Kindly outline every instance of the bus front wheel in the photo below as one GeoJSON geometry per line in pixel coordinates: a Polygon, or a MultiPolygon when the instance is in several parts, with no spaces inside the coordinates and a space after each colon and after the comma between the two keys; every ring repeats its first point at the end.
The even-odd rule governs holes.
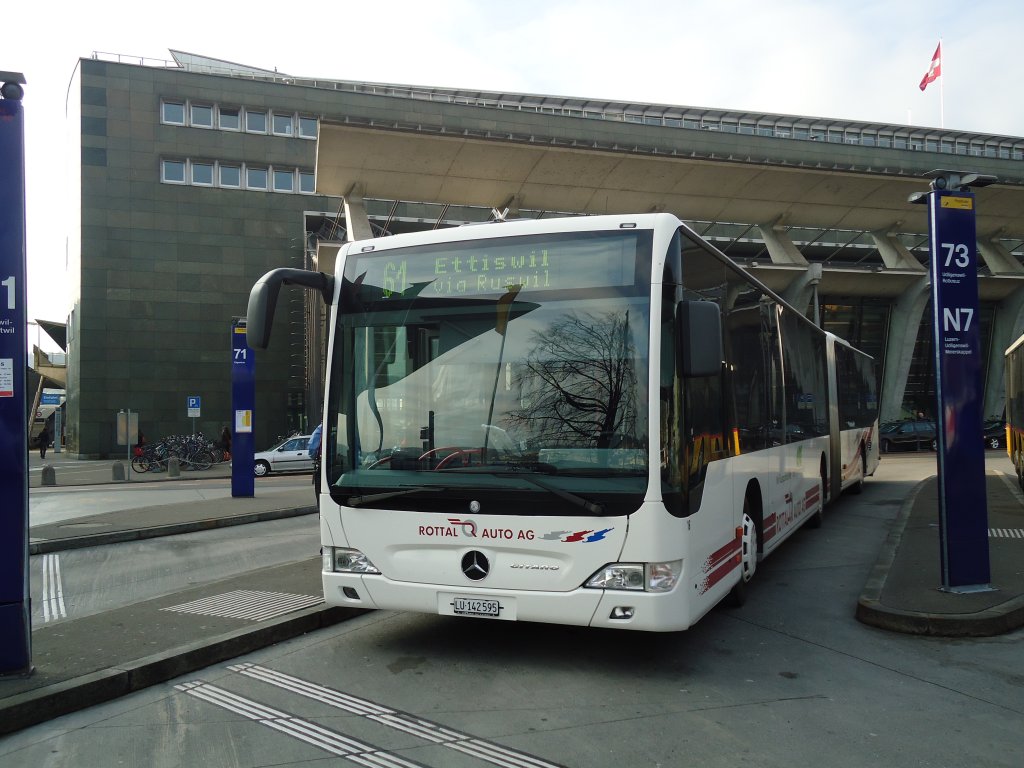
{"type": "Polygon", "coordinates": [[[741,541],[740,564],[741,574],[740,581],[732,588],[726,599],[729,606],[736,607],[742,606],[746,602],[748,586],[756,571],[758,547],[758,533],[756,524],[750,512],[749,501],[745,501],[741,525],[741,541]]]}

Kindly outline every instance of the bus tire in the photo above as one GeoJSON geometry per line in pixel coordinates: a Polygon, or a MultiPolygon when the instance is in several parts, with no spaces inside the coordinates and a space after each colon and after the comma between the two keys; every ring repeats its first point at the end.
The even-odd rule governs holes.
{"type": "Polygon", "coordinates": [[[808,518],[804,525],[810,529],[817,529],[821,527],[823,522],[823,514],[826,501],[828,494],[828,478],[825,458],[822,456],[820,464],[820,480],[821,484],[820,501],[818,510],[808,518]]]}
{"type": "Polygon", "coordinates": [[[850,487],[850,492],[855,495],[858,495],[862,493],[863,489],[864,480],[866,476],[866,457],[865,448],[862,444],[861,449],[861,475],[857,482],[850,487]]]}
{"type": "Polygon", "coordinates": [[[748,596],[748,585],[756,572],[757,562],[759,533],[751,512],[749,500],[745,499],[741,524],[742,530],[741,536],[740,567],[741,571],[740,580],[735,584],[726,597],[726,603],[731,607],[739,607],[745,604],[748,596]]]}

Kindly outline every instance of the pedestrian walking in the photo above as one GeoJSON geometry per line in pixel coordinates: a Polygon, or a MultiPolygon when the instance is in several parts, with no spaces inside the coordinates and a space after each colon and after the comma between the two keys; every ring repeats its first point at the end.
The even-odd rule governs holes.
{"type": "Polygon", "coordinates": [[[51,436],[48,425],[44,424],[43,428],[38,437],[39,441],[40,457],[41,459],[45,459],[47,449],[51,440],[51,436]]]}
{"type": "Polygon", "coordinates": [[[321,450],[322,424],[318,424],[312,434],[308,446],[308,456],[313,459],[313,483],[315,491],[315,495],[318,503],[321,489],[320,464],[321,450]]]}
{"type": "Polygon", "coordinates": [[[227,425],[224,425],[220,435],[220,446],[223,452],[224,457],[224,461],[229,461],[231,458],[231,446],[232,438],[231,433],[227,425]]]}

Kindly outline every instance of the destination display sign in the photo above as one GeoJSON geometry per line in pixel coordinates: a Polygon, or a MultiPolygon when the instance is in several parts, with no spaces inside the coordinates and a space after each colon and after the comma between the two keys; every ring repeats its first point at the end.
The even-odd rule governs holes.
{"type": "Polygon", "coordinates": [[[513,286],[521,286],[522,291],[546,291],[601,287],[631,287],[635,284],[638,247],[642,233],[631,230],[575,234],[562,238],[550,236],[503,238],[396,249],[351,256],[345,272],[352,282],[363,274],[362,285],[380,288],[385,298],[414,296],[455,297],[502,295],[513,286]]]}

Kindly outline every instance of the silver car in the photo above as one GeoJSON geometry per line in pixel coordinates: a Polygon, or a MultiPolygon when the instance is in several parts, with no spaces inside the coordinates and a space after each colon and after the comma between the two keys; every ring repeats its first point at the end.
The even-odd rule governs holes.
{"type": "Polygon", "coordinates": [[[266,451],[258,452],[254,455],[254,474],[259,478],[272,472],[295,471],[313,471],[313,458],[308,455],[308,445],[312,435],[294,435],[266,451]]]}

